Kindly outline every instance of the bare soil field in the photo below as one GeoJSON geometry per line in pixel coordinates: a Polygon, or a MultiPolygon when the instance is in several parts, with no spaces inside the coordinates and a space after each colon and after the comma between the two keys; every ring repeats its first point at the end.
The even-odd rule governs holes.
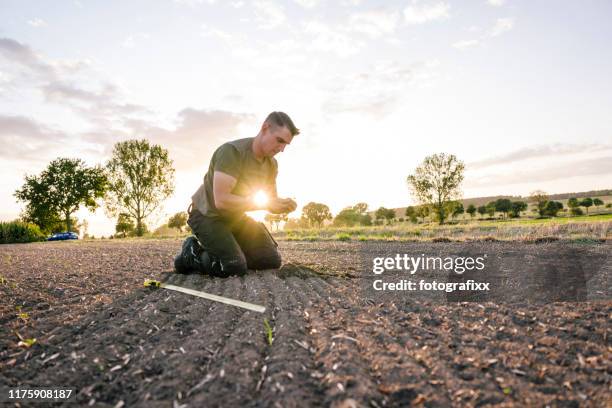
{"type": "MultiPolygon", "coordinates": [[[[0,251],[0,387],[71,387],[77,389],[76,404],[104,407],[261,407],[331,406],[335,407],[452,406],[610,406],[612,391],[612,313],[610,243],[547,243],[485,242],[462,243],[308,242],[280,242],[284,263],[279,270],[253,271],[244,277],[216,278],[196,274],[179,275],[172,272],[172,260],[181,245],[179,240],[116,240],[2,245],[0,251]],[[375,279],[390,281],[408,277],[404,270],[375,275],[372,271],[373,258],[405,253],[451,255],[487,254],[487,268],[477,279],[492,281],[491,293],[461,295],[439,292],[374,291],[372,286],[375,279]],[[264,315],[165,289],[143,288],[146,277],[266,306],[264,315]],[[37,339],[30,348],[19,347],[17,333],[23,338],[37,339]],[[269,345],[264,317],[272,328],[273,342],[269,345]]],[[[413,279],[453,281],[458,277],[425,270],[413,279]]]]}

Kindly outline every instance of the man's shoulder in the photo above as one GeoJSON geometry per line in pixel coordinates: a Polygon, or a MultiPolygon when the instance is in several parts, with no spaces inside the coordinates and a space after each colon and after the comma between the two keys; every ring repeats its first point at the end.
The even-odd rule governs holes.
{"type": "Polygon", "coordinates": [[[252,148],[253,137],[248,137],[250,138],[244,138],[231,141],[225,143],[224,145],[228,145],[233,147],[237,149],[237,150],[241,152],[247,151],[252,148]]]}

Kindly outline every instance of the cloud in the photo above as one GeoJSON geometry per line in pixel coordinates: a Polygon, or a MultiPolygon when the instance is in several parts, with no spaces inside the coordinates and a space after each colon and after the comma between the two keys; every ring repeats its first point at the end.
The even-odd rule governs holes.
{"type": "MultiPolygon", "coordinates": [[[[458,50],[465,50],[484,43],[489,39],[500,35],[512,29],[514,25],[514,18],[500,18],[496,20],[495,24],[488,32],[481,35],[477,39],[473,39],[457,41],[451,45],[458,50]]],[[[474,31],[473,29],[468,31],[474,31]]]]}
{"type": "Polygon", "coordinates": [[[505,0],[487,0],[487,3],[492,6],[499,7],[505,4],[505,0]]]}
{"type": "Polygon", "coordinates": [[[503,155],[473,162],[468,164],[468,169],[478,169],[505,164],[513,163],[529,159],[546,158],[563,155],[571,155],[575,154],[597,152],[612,149],[612,144],[553,144],[551,145],[546,145],[527,147],[516,150],[503,155]]]}
{"type": "Polygon", "coordinates": [[[379,117],[387,114],[396,106],[405,90],[412,86],[423,85],[433,80],[436,76],[436,68],[438,64],[436,61],[424,61],[406,65],[402,65],[396,62],[380,63],[372,67],[371,71],[337,77],[332,80],[333,85],[330,89],[330,97],[326,103],[326,109],[332,112],[356,112],[374,115],[379,117]]]}
{"type": "Polygon", "coordinates": [[[127,116],[133,114],[144,114],[151,113],[146,107],[134,104],[126,103],[121,102],[118,90],[114,85],[108,83],[102,86],[100,90],[96,91],[85,90],[65,82],[56,81],[46,85],[41,88],[46,101],[55,103],[66,106],[78,114],[88,119],[99,126],[108,127],[115,123],[121,122],[127,116]]]}
{"type": "Polygon", "coordinates": [[[36,19],[29,20],[27,23],[31,26],[36,28],[43,27],[47,25],[45,21],[39,18],[34,18],[36,19]]]}
{"type": "Polygon", "coordinates": [[[583,159],[572,161],[556,166],[550,166],[543,168],[535,168],[533,167],[517,169],[504,173],[490,174],[466,179],[466,187],[472,188],[481,187],[497,186],[501,185],[505,186],[509,185],[538,182],[547,182],[557,180],[564,180],[574,177],[601,176],[609,176],[612,172],[612,156],[608,156],[596,158],[583,159]]]}
{"type": "Polygon", "coordinates": [[[56,71],[54,67],[33,51],[30,47],[10,38],[0,38],[0,55],[12,62],[27,68],[32,71],[47,78],[51,78],[56,76],[56,71]]]}
{"type": "Polygon", "coordinates": [[[0,157],[4,160],[14,160],[39,161],[43,158],[55,153],[60,147],[66,143],[66,139],[64,134],[58,131],[45,126],[32,119],[22,116],[12,116],[0,114],[0,157]]]}
{"type": "Polygon", "coordinates": [[[423,24],[432,21],[448,19],[450,16],[450,6],[446,1],[430,2],[424,3],[418,0],[412,0],[412,3],[404,9],[404,15],[405,21],[409,24],[423,24]]]}
{"type": "Polygon", "coordinates": [[[494,26],[490,33],[490,36],[493,37],[500,35],[512,29],[514,25],[514,20],[511,18],[498,18],[494,26]]]}
{"type": "Polygon", "coordinates": [[[464,41],[459,41],[455,43],[452,45],[453,47],[461,50],[469,48],[471,48],[480,44],[480,40],[462,40],[464,41]]]}
{"type": "Polygon", "coordinates": [[[283,24],[286,20],[286,16],[282,7],[269,0],[257,0],[252,3],[255,11],[255,17],[259,24],[259,28],[266,29],[273,29],[283,24]]]}
{"type": "Polygon", "coordinates": [[[335,54],[343,58],[356,54],[365,44],[352,36],[344,30],[333,28],[319,21],[311,21],[304,24],[304,32],[312,37],[308,42],[306,48],[311,51],[330,52],[335,54]]]}
{"type": "Polygon", "coordinates": [[[239,138],[243,126],[252,126],[253,137],[257,132],[255,115],[217,110],[200,110],[192,108],[185,108],[177,114],[177,125],[173,130],[149,125],[147,122],[135,120],[126,123],[133,137],[139,138],[144,137],[169,149],[175,161],[175,167],[180,170],[191,170],[204,167],[208,164],[208,160],[214,149],[224,142],[239,138]]]}
{"type": "Polygon", "coordinates": [[[384,35],[393,33],[396,29],[399,18],[399,13],[382,10],[374,10],[364,12],[356,13],[350,16],[349,21],[349,25],[352,31],[363,33],[374,39],[384,35]]]}

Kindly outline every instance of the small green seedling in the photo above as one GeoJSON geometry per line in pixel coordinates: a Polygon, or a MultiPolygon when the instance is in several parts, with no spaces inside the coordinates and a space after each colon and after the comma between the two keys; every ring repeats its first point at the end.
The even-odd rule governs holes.
{"type": "Polygon", "coordinates": [[[267,319],[265,317],[264,319],[264,327],[266,331],[266,337],[269,345],[271,346],[273,342],[273,331],[267,319]]]}
{"type": "Polygon", "coordinates": [[[507,395],[511,394],[512,390],[511,387],[507,387],[503,388],[503,392],[506,396],[507,395]]]}
{"type": "Polygon", "coordinates": [[[37,342],[38,341],[34,338],[29,338],[27,339],[26,339],[19,341],[18,346],[20,347],[29,348],[37,342]]]}
{"type": "Polygon", "coordinates": [[[154,280],[146,279],[144,282],[144,287],[150,287],[157,288],[161,286],[161,282],[154,280]]]}
{"type": "Polygon", "coordinates": [[[18,317],[26,322],[30,317],[28,313],[26,312],[22,312],[17,314],[18,317]]]}
{"type": "Polygon", "coordinates": [[[35,338],[31,338],[25,339],[16,331],[14,331],[15,335],[19,338],[18,347],[30,348],[33,344],[35,344],[37,340],[35,338]]]}
{"type": "Polygon", "coordinates": [[[0,276],[0,285],[6,285],[8,281],[1,275],[0,276]]]}

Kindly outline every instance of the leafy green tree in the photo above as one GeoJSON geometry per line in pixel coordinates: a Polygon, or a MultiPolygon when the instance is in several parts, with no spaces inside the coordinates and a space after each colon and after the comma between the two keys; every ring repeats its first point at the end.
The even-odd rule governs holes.
{"type": "Polygon", "coordinates": [[[463,203],[459,202],[454,202],[453,205],[452,213],[452,217],[454,218],[460,215],[465,213],[463,203]]]}
{"type": "Polygon", "coordinates": [[[489,217],[494,217],[496,210],[496,202],[494,201],[492,201],[488,203],[485,208],[486,208],[486,213],[487,213],[489,217]]]}
{"type": "Polygon", "coordinates": [[[371,226],[372,224],[372,218],[370,214],[368,213],[364,213],[366,214],[361,215],[359,219],[359,221],[360,225],[365,226],[371,226]]]}
{"type": "Polygon", "coordinates": [[[134,222],[132,218],[129,214],[125,213],[120,213],[118,217],[115,229],[116,233],[121,235],[125,237],[132,234],[135,230],[134,222]]]}
{"type": "Polygon", "coordinates": [[[476,206],[474,204],[470,204],[467,208],[466,211],[470,216],[473,219],[477,210],[476,206]]]}
{"type": "Polygon", "coordinates": [[[405,211],[405,215],[409,218],[412,223],[416,223],[417,221],[417,219],[416,210],[414,206],[408,206],[405,211]]]}
{"type": "Polygon", "coordinates": [[[395,211],[392,209],[388,209],[384,207],[381,207],[376,210],[375,214],[376,220],[383,220],[383,219],[387,220],[387,224],[391,224],[393,219],[395,218],[395,211]]]}
{"type": "Polygon", "coordinates": [[[513,218],[520,218],[520,213],[528,209],[528,203],[523,201],[513,201],[511,204],[510,216],[513,218]]]}
{"type": "Polygon", "coordinates": [[[487,212],[487,207],[484,205],[482,205],[478,207],[477,210],[481,217],[485,215],[487,212]]]}
{"type": "Polygon", "coordinates": [[[421,205],[416,207],[415,211],[415,215],[420,218],[422,222],[425,222],[425,218],[429,216],[431,211],[430,206],[426,205],[421,205]]]}
{"type": "Polygon", "coordinates": [[[548,201],[545,208],[545,215],[556,217],[558,212],[562,209],[563,209],[563,207],[562,203],[555,201],[548,201]]]}
{"type": "Polygon", "coordinates": [[[334,218],[333,222],[334,226],[342,226],[351,227],[359,223],[361,215],[352,207],[347,207],[338,213],[334,218]]]}
{"type": "Polygon", "coordinates": [[[163,202],[174,192],[174,169],[167,150],[158,145],[151,145],[146,139],[141,140],[132,140],[116,143],[114,147],[112,157],[106,165],[107,172],[109,179],[109,189],[106,202],[106,208],[109,214],[114,215],[124,211],[136,220],[136,235],[141,236],[145,233],[144,220],[160,207],[163,202]]]}
{"type": "Polygon", "coordinates": [[[504,215],[504,218],[506,218],[508,214],[512,209],[512,202],[508,199],[504,199],[503,198],[496,200],[494,203],[495,211],[500,212],[504,215]]]}
{"type": "Polygon", "coordinates": [[[320,228],[325,220],[331,220],[332,216],[328,206],[322,203],[310,202],[302,209],[303,215],[310,225],[316,226],[320,228]]]}
{"type": "Polygon", "coordinates": [[[593,205],[597,207],[604,205],[604,203],[601,199],[597,198],[594,198],[593,201],[593,205]]]}
{"type": "Polygon", "coordinates": [[[546,207],[548,200],[549,202],[549,197],[547,193],[541,190],[536,190],[530,193],[530,201],[535,202],[539,215],[542,216],[546,215],[546,207]]]}
{"type": "Polygon", "coordinates": [[[420,203],[432,206],[437,215],[438,222],[442,225],[447,217],[446,203],[461,196],[460,186],[464,178],[464,173],[465,165],[452,154],[441,153],[429,156],[425,158],[421,165],[417,167],[413,175],[408,176],[407,180],[414,196],[420,203]]]}
{"type": "Polygon", "coordinates": [[[107,180],[102,169],[98,167],[87,167],[81,159],[58,158],[52,161],[44,171],[38,176],[26,176],[24,186],[15,192],[15,198],[28,204],[24,216],[37,219],[41,223],[40,227],[44,230],[52,229],[57,224],[57,220],[61,218],[64,222],[66,231],[72,231],[74,224],[71,215],[83,205],[90,210],[95,210],[98,206],[96,199],[103,197],[107,184],[107,180]]]}
{"type": "Polygon", "coordinates": [[[588,210],[593,204],[594,203],[592,199],[588,197],[580,201],[580,205],[586,208],[586,213],[588,216],[588,210]]]}
{"type": "Polygon", "coordinates": [[[567,204],[570,209],[577,208],[580,206],[580,202],[579,201],[576,197],[573,197],[568,199],[568,203],[567,204]]]}
{"type": "Polygon", "coordinates": [[[188,216],[186,212],[179,212],[170,217],[170,218],[168,222],[168,227],[172,228],[176,228],[179,232],[182,232],[184,226],[186,226],[188,216]]]}

